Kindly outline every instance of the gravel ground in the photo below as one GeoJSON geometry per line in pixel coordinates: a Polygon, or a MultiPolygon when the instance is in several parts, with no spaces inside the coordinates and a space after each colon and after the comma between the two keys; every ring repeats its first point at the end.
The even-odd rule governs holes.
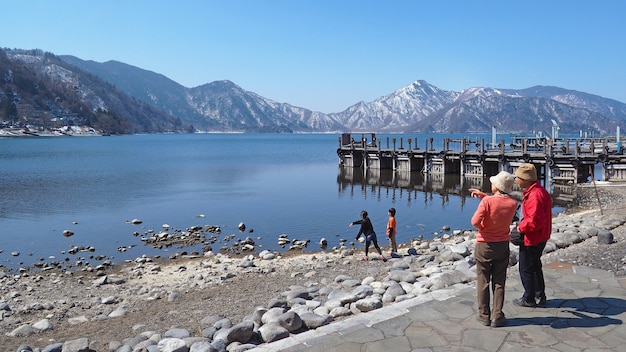
{"type": "MultiPolygon", "coordinates": [[[[617,276],[626,276],[626,226],[621,226],[612,230],[615,242],[611,245],[598,245],[595,237],[580,243],[543,255],[544,262],[563,262],[581,266],[587,266],[612,272],[617,276]]],[[[617,184],[601,184],[594,188],[592,185],[578,189],[579,206],[565,211],[572,212],[589,211],[606,215],[626,214],[626,184],[615,183],[617,184]]]]}
{"type": "Polygon", "coordinates": [[[50,344],[85,337],[89,338],[91,347],[94,351],[109,351],[109,342],[135,337],[141,332],[150,330],[162,333],[171,328],[183,328],[189,330],[192,336],[201,336],[201,320],[206,317],[216,315],[228,318],[235,324],[240,322],[258,306],[266,306],[271,299],[280,298],[282,292],[295,285],[302,286],[311,281],[324,283],[342,274],[358,278],[373,276],[378,278],[388,271],[388,264],[380,260],[361,261],[362,251],[358,250],[357,255],[346,258],[333,254],[307,254],[285,253],[280,260],[263,261],[255,260],[257,266],[248,271],[232,265],[227,269],[219,265],[214,265],[212,277],[207,276],[206,260],[202,258],[180,259],[148,263],[159,268],[158,272],[151,273],[146,269],[142,275],[135,274],[137,265],[119,265],[107,276],[128,278],[124,284],[96,286],[92,283],[102,278],[93,274],[82,272],[49,272],[41,275],[31,275],[8,285],[8,278],[0,281],[0,304],[4,299],[14,309],[0,321],[0,351],[15,351],[21,345],[43,348],[50,344]],[[53,326],[52,330],[24,337],[3,336],[19,326],[28,323],[32,324],[47,317],[53,326]],[[101,320],[93,317],[104,317],[119,306],[127,311],[124,316],[101,320]],[[110,305],[99,304],[102,297],[117,297],[115,303],[110,305]],[[67,323],[69,319],[85,316],[87,321],[74,324],[67,323]],[[201,271],[205,274],[203,279],[188,273],[201,271]],[[202,287],[196,285],[195,281],[212,282],[202,287]],[[147,295],[155,299],[146,299],[147,295]]]}
{"type": "MultiPolygon", "coordinates": [[[[239,322],[257,306],[264,306],[290,287],[312,281],[323,284],[341,274],[361,279],[371,275],[379,280],[388,270],[389,264],[380,260],[362,261],[362,245],[358,245],[355,256],[344,258],[326,253],[308,254],[285,253],[282,260],[264,261],[251,270],[229,270],[217,265],[211,268],[213,276],[208,277],[204,266],[205,277],[193,277],[204,282],[213,280],[211,285],[199,286],[190,282],[188,272],[201,269],[203,258],[185,258],[150,264],[159,268],[158,275],[144,271],[141,275],[129,264],[115,266],[110,276],[126,277],[127,281],[120,285],[92,285],[100,278],[91,273],[62,271],[41,273],[31,273],[19,280],[13,280],[9,274],[0,280],[0,304],[5,301],[15,308],[10,312],[0,310],[0,351],[15,351],[22,343],[40,349],[50,344],[85,337],[90,338],[92,350],[109,351],[109,342],[134,337],[141,331],[151,330],[162,332],[175,327],[188,329],[193,336],[201,336],[200,320],[213,314],[229,318],[235,323],[239,322]],[[47,317],[53,325],[52,330],[25,337],[9,337],[4,335],[22,324],[36,322],[47,317]],[[119,306],[127,311],[125,316],[100,320],[92,317],[106,315],[119,306]],[[86,315],[88,321],[76,324],[68,324],[68,319],[86,315]],[[99,304],[101,297],[117,297],[114,305],[99,304]],[[155,299],[145,300],[146,291],[155,299]]],[[[615,244],[598,246],[594,238],[544,256],[545,263],[557,261],[609,270],[619,275],[625,275],[626,237],[626,225],[613,230],[615,244]]],[[[623,214],[626,208],[626,185],[598,185],[597,192],[592,186],[579,189],[579,205],[565,212],[591,211],[600,212],[599,203],[604,214],[623,214]]],[[[383,247],[384,252],[388,253],[388,247],[383,247]]]]}

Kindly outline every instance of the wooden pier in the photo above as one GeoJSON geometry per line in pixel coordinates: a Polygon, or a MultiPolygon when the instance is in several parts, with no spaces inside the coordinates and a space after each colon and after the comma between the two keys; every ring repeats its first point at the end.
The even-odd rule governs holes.
{"type": "Polygon", "coordinates": [[[415,138],[386,138],[380,141],[373,133],[368,141],[364,134],[356,141],[349,133],[344,133],[339,139],[339,146],[337,150],[340,165],[349,168],[407,171],[433,175],[458,174],[462,177],[469,176],[477,176],[484,177],[496,174],[500,171],[514,172],[523,163],[531,163],[536,166],[540,177],[553,183],[582,183],[590,181],[596,166],[602,164],[602,181],[626,181],[626,158],[621,147],[622,141],[614,137],[590,138],[563,138],[551,139],[544,137],[512,137],[507,143],[501,138],[497,143],[487,142],[483,139],[458,139],[444,138],[441,142],[441,148],[434,148],[435,141],[432,137],[419,141],[415,138]]]}

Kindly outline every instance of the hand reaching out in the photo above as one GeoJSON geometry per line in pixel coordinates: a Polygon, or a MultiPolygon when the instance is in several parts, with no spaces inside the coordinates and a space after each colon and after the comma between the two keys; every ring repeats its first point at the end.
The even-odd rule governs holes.
{"type": "Polygon", "coordinates": [[[470,188],[468,191],[471,193],[471,197],[478,198],[484,198],[486,195],[487,194],[479,190],[474,188],[470,188]]]}

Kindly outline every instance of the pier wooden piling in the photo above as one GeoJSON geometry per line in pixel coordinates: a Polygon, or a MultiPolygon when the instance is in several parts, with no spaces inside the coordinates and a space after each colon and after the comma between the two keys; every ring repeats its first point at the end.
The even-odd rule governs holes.
{"type": "Polygon", "coordinates": [[[589,138],[563,138],[551,139],[544,137],[512,137],[508,144],[503,138],[497,143],[487,143],[483,138],[471,139],[466,138],[460,139],[444,138],[440,149],[434,149],[434,137],[425,138],[422,142],[423,148],[418,147],[419,143],[418,138],[386,138],[383,142],[372,133],[369,141],[363,133],[357,142],[350,133],[344,133],[339,139],[338,156],[340,165],[347,168],[357,168],[381,170],[387,169],[406,172],[418,172],[431,175],[457,174],[461,176],[478,176],[483,177],[496,174],[500,171],[514,172],[523,163],[531,163],[535,165],[541,177],[553,183],[583,183],[589,181],[597,164],[602,164],[602,181],[626,181],[626,156],[621,149],[622,142],[613,137],[589,138]]]}

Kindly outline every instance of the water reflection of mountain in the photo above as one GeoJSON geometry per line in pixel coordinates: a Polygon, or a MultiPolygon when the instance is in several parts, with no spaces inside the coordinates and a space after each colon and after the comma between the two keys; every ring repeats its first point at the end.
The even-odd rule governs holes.
{"type": "MultiPolygon", "coordinates": [[[[465,204],[466,197],[470,197],[469,188],[476,188],[486,192],[490,192],[490,183],[488,178],[471,176],[472,177],[449,174],[444,175],[438,174],[424,174],[417,172],[372,169],[350,168],[340,166],[338,170],[337,182],[339,192],[361,193],[365,196],[371,195],[380,197],[382,193],[391,194],[392,198],[402,198],[406,197],[408,201],[419,198],[429,197],[435,194],[442,196],[442,201],[447,202],[449,196],[459,196],[461,200],[461,206],[465,204]]],[[[561,207],[572,206],[576,201],[575,185],[554,185],[548,188],[551,192],[554,206],[561,207]]]]}

